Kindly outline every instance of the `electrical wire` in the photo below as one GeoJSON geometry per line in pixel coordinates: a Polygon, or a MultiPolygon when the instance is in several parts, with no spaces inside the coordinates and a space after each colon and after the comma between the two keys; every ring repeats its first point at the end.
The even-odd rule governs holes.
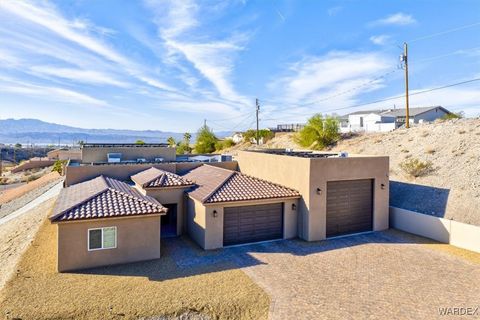
{"type": "MultiPolygon", "coordinates": [[[[480,77],[463,81],[445,85],[438,87],[433,88],[410,93],[409,96],[413,96],[444,89],[469,83],[480,81],[480,77]]],[[[331,109],[322,112],[330,112],[337,111],[354,108],[365,106],[382,102],[394,100],[405,97],[405,95],[400,95],[396,96],[377,100],[369,102],[357,104],[339,108],[331,109]]],[[[280,117],[278,118],[263,119],[264,121],[271,120],[277,120],[286,118],[288,117],[280,117]]],[[[312,113],[304,114],[295,114],[299,116],[312,115],[318,113],[317,111],[312,113]]]]}
{"type": "MultiPolygon", "coordinates": [[[[327,101],[332,99],[352,92],[376,82],[381,79],[386,77],[389,75],[394,73],[398,71],[398,68],[396,68],[372,79],[368,81],[349,89],[321,99],[301,104],[295,106],[300,107],[304,107],[316,104],[320,102],[322,102],[327,101]]],[[[289,109],[292,107],[290,106],[282,108],[280,108],[275,110],[275,111],[279,111],[289,109]]],[[[269,102],[269,100],[259,100],[262,102],[269,102]]],[[[271,101],[270,101],[270,103],[276,103],[271,101]]]]}
{"type": "Polygon", "coordinates": [[[438,36],[466,29],[471,28],[476,26],[480,26],[480,22],[476,22],[474,23],[465,25],[454,28],[447,30],[439,32],[424,36],[408,41],[408,43],[413,43],[419,41],[429,39],[438,36]]]}

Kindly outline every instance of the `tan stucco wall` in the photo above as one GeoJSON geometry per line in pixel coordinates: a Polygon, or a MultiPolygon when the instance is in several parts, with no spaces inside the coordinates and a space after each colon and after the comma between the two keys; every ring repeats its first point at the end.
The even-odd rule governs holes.
{"type": "Polygon", "coordinates": [[[57,264],[59,272],[75,270],[108,265],[155,259],[160,258],[160,215],[150,216],[126,218],[111,218],[99,220],[91,220],[60,223],[57,224],[58,247],[57,250],[57,264]],[[88,251],[88,228],[113,227],[117,227],[117,248],[92,251],[88,251]]]}
{"type": "Polygon", "coordinates": [[[205,206],[200,202],[194,199],[189,198],[188,201],[189,234],[201,247],[207,250],[221,248],[223,247],[223,240],[224,208],[227,207],[244,206],[284,202],[284,230],[283,234],[285,239],[293,238],[297,236],[297,210],[292,210],[292,203],[298,207],[298,199],[275,199],[251,201],[247,201],[224,204],[209,205],[205,206]],[[217,211],[217,217],[214,216],[214,211],[217,211]],[[194,221],[191,220],[192,217],[196,217],[194,221]]]}
{"type": "Polygon", "coordinates": [[[91,147],[81,148],[82,160],[83,163],[103,163],[107,162],[107,153],[122,153],[121,161],[130,160],[135,160],[139,158],[144,158],[148,161],[154,161],[155,158],[162,158],[166,161],[175,161],[176,157],[176,149],[169,147],[98,147],[100,148],[91,147]]]}
{"type": "Polygon", "coordinates": [[[241,172],[295,189],[301,193],[302,197],[299,201],[298,212],[299,236],[305,240],[312,241],[325,239],[326,231],[326,185],[328,181],[364,179],[374,179],[374,230],[381,230],[388,229],[389,179],[389,157],[375,156],[354,156],[346,158],[321,158],[313,159],[256,152],[240,151],[236,159],[241,172]],[[322,190],[319,196],[316,191],[317,187],[322,190]],[[383,190],[380,184],[384,184],[383,190]]]}
{"type": "Polygon", "coordinates": [[[206,220],[205,207],[201,202],[191,198],[187,198],[187,225],[188,233],[193,240],[203,248],[205,248],[205,240],[206,220]]]}
{"type": "MultiPolygon", "coordinates": [[[[144,164],[116,164],[94,165],[70,166],[66,166],[65,181],[65,186],[67,187],[71,185],[89,180],[98,177],[99,175],[103,175],[120,180],[128,180],[133,175],[152,167],[176,173],[182,173],[202,165],[202,163],[186,162],[181,162],[177,163],[166,163],[144,164]]],[[[233,170],[237,170],[237,161],[234,161],[227,162],[209,163],[211,165],[233,170]]]]}
{"type": "Polygon", "coordinates": [[[327,186],[327,181],[367,179],[374,179],[373,194],[373,230],[376,231],[384,230],[389,228],[389,162],[388,157],[351,157],[347,158],[312,159],[310,170],[310,191],[309,212],[308,241],[326,239],[326,208],[327,186]],[[322,190],[319,196],[316,191],[317,187],[322,190]],[[381,184],[384,185],[382,190],[381,184]]]}
{"type": "Polygon", "coordinates": [[[152,197],[159,201],[162,205],[171,204],[177,204],[177,235],[181,235],[186,229],[186,221],[184,208],[185,206],[185,188],[173,188],[173,187],[157,189],[152,189],[150,188],[145,190],[138,186],[136,186],[142,193],[152,197]]]}

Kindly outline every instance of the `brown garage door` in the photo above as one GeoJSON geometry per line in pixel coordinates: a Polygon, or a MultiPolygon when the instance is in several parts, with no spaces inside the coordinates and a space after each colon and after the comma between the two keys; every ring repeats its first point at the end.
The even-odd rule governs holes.
{"type": "Polygon", "coordinates": [[[327,225],[326,229],[327,237],[329,237],[372,230],[373,204],[373,179],[358,180],[338,181],[327,182],[327,225]]]}
{"type": "Polygon", "coordinates": [[[223,245],[229,245],[277,239],[282,238],[283,234],[282,230],[283,226],[283,206],[281,202],[275,204],[259,205],[251,206],[229,207],[224,208],[224,222],[223,245]]]}

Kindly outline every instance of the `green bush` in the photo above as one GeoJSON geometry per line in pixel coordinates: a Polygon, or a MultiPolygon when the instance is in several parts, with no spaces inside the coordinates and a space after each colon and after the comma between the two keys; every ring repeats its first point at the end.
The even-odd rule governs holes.
{"type": "Polygon", "coordinates": [[[215,151],[216,150],[215,145],[217,143],[218,139],[210,129],[209,127],[205,125],[200,128],[197,133],[196,140],[195,149],[196,153],[204,154],[205,153],[211,153],[215,151]]]}
{"type": "Polygon", "coordinates": [[[66,161],[64,160],[56,160],[52,168],[52,172],[56,171],[57,172],[61,175],[63,172],[63,168],[66,163],[66,161]]]}
{"type": "Polygon", "coordinates": [[[339,123],[337,119],[333,117],[326,116],[328,117],[324,118],[321,114],[317,114],[308,119],[307,123],[303,129],[295,135],[295,141],[301,146],[307,148],[316,150],[320,150],[334,143],[339,140],[340,136],[339,131],[339,123]]]}
{"type": "Polygon", "coordinates": [[[426,161],[424,162],[416,158],[409,158],[400,163],[400,167],[404,172],[413,177],[417,177],[425,175],[429,173],[433,170],[433,163],[430,161],[426,161]]]}
{"type": "MultiPolygon", "coordinates": [[[[263,143],[265,143],[273,138],[275,134],[271,131],[268,129],[261,129],[258,131],[259,139],[263,139],[263,143]]],[[[249,142],[256,141],[256,130],[252,129],[250,129],[243,133],[243,135],[244,141],[249,142]]]]}
{"type": "Polygon", "coordinates": [[[441,117],[442,120],[446,120],[457,119],[463,118],[463,114],[461,113],[448,113],[441,117]]]}
{"type": "Polygon", "coordinates": [[[143,145],[146,143],[142,140],[136,140],[135,144],[139,145],[143,145]]]}

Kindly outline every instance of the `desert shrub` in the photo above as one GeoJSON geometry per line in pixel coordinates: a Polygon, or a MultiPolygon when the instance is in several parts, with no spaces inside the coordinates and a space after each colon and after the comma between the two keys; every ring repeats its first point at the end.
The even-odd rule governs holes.
{"type": "Polygon", "coordinates": [[[424,162],[416,158],[409,158],[400,163],[400,168],[406,173],[411,176],[416,177],[422,176],[427,174],[431,172],[433,169],[433,165],[431,161],[426,161],[424,162]]]}
{"type": "Polygon", "coordinates": [[[234,146],[235,144],[232,139],[227,139],[223,140],[218,140],[215,144],[215,150],[218,151],[234,146]]]}
{"type": "Polygon", "coordinates": [[[146,143],[142,140],[136,140],[135,144],[139,145],[143,145],[146,143]]]}
{"type": "Polygon", "coordinates": [[[63,172],[63,168],[66,162],[65,160],[56,160],[52,168],[52,172],[57,172],[61,175],[63,172]]]}
{"type": "Polygon", "coordinates": [[[216,150],[215,145],[218,140],[218,139],[211,130],[208,126],[204,125],[198,130],[196,138],[195,151],[202,154],[205,153],[211,153],[215,151],[216,150]]]}
{"type": "Polygon", "coordinates": [[[448,113],[450,114],[446,114],[440,118],[442,119],[440,120],[445,120],[458,119],[463,118],[463,114],[461,113],[448,113]]]}
{"type": "Polygon", "coordinates": [[[467,132],[464,130],[459,130],[458,132],[459,134],[463,134],[467,132]]]}
{"type": "Polygon", "coordinates": [[[436,150],[432,148],[428,148],[425,152],[428,154],[433,154],[437,151],[436,150]]]}
{"type": "MultiPolygon", "coordinates": [[[[270,140],[275,136],[274,132],[273,132],[268,129],[260,129],[258,132],[259,139],[262,139],[263,143],[265,143],[270,140]]],[[[246,131],[243,134],[244,141],[249,142],[257,141],[256,140],[256,130],[250,129],[246,131]]]]}
{"type": "Polygon", "coordinates": [[[305,126],[295,137],[295,141],[301,146],[307,148],[319,150],[323,149],[328,146],[333,144],[340,138],[339,129],[339,123],[337,119],[329,116],[325,118],[320,114],[316,114],[310,118],[305,126]]]}

